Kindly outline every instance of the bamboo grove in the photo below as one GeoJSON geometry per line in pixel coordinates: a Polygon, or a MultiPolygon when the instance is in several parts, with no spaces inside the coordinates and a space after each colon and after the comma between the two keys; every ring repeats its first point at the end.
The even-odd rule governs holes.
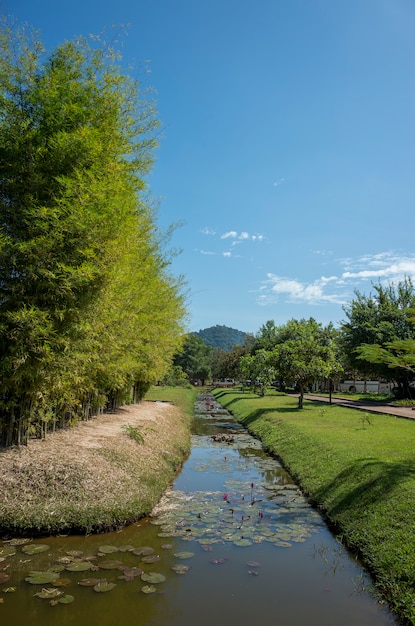
{"type": "Polygon", "coordinates": [[[158,122],[153,104],[139,84],[121,71],[121,60],[106,44],[82,38],[59,45],[50,55],[46,55],[38,35],[19,24],[2,23],[0,38],[0,445],[24,444],[30,436],[42,436],[49,430],[127,402],[137,401],[152,382],[164,374],[180,344],[185,314],[181,280],[171,274],[168,257],[157,226],[145,179],[152,166],[158,122]]]}

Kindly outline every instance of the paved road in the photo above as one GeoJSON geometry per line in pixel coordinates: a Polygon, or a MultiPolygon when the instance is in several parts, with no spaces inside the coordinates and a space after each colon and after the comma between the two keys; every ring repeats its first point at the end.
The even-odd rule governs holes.
{"type": "MultiPolygon", "coordinates": [[[[373,412],[397,416],[411,419],[415,419],[415,410],[410,407],[391,406],[386,404],[384,405],[368,401],[361,401],[351,400],[344,398],[333,397],[332,398],[332,404],[336,404],[350,408],[352,408],[369,412],[373,412]]],[[[330,399],[326,396],[319,396],[312,394],[305,394],[305,399],[328,403],[330,399]]]]}

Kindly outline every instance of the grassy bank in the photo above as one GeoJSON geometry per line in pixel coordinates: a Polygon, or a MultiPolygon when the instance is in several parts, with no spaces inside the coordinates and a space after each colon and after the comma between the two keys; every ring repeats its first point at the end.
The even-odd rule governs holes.
{"type": "Polygon", "coordinates": [[[278,456],[298,483],[329,519],[336,533],[349,548],[360,557],[367,568],[373,575],[376,585],[387,602],[404,624],[415,624],[415,421],[376,414],[305,400],[303,411],[298,411],[296,397],[275,393],[261,398],[252,394],[216,389],[213,394],[222,405],[227,408],[261,440],[269,451],[278,456]]]}
{"type": "Polygon", "coordinates": [[[0,450],[0,535],[5,536],[37,536],[64,533],[80,533],[103,532],[121,527],[149,513],[177,472],[190,448],[190,418],[193,413],[194,390],[176,390],[167,398],[167,390],[160,399],[175,401],[179,407],[162,402],[145,402],[128,406],[113,414],[107,414],[86,422],[79,423],[73,429],[52,433],[44,440],[32,440],[27,447],[0,450]]]}

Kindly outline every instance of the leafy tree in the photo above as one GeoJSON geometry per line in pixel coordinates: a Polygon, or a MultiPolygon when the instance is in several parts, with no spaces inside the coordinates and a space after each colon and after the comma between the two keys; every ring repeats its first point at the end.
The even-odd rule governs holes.
{"type": "Polygon", "coordinates": [[[386,287],[380,284],[374,285],[374,293],[366,296],[356,291],[356,298],[344,309],[348,319],[341,327],[341,343],[346,354],[349,368],[353,369],[361,373],[364,377],[371,376],[397,382],[401,395],[405,396],[409,395],[409,383],[413,376],[410,371],[404,368],[390,367],[390,362],[381,358],[382,350],[388,350],[396,342],[412,340],[414,336],[414,329],[411,319],[411,311],[415,306],[415,291],[411,279],[407,277],[395,286],[393,283],[386,287]],[[362,350],[359,346],[366,346],[362,350]]]}
{"type": "Polygon", "coordinates": [[[190,380],[200,379],[204,386],[205,381],[211,377],[211,362],[212,348],[206,345],[202,339],[193,333],[189,333],[184,340],[181,352],[177,353],[174,358],[174,365],[180,366],[187,375],[190,380]]]}
{"type": "Polygon", "coordinates": [[[153,165],[154,135],[158,125],[153,104],[143,94],[139,85],[121,72],[116,53],[104,44],[91,44],[83,38],[63,44],[47,57],[37,34],[4,22],[0,32],[0,183],[0,443],[18,443],[39,430],[39,425],[66,415],[88,414],[92,406],[97,409],[140,396],[147,385],[162,375],[180,344],[184,311],[180,281],[170,276],[146,190],[145,176],[153,165]]]}
{"type": "Polygon", "coordinates": [[[212,363],[212,376],[214,379],[229,378],[236,380],[240,379],[242,375],[241,368],[241,358],[248,353],[249,349],[247,346],[236,345],[229,351],[222,350],[218,348],[213,351],[211,363],[212,363]]]}
{"type": "Polygon", "coordinates": [[[263,349],[259,349],[253,354],[249,354],[241,358],[240,368],[246,380],[250,380],[254,390],[259,389],[260,395],[265,395],[266,391],[275,377],[276,370],[272,352],[263,349]]]}

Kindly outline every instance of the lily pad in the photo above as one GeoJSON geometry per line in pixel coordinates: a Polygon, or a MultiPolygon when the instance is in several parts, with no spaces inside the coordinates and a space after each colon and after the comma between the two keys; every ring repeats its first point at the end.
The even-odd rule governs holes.
{"type": "Polygon", "coordinates": [[[134,578],[140,576],[143,572],[142,568],[136,567],[127,567],[123,569],[123,575],[118,577],[118,579],[127,581],[128,582],[132,581],[134,578]]]}
{"type": "Polygon", "coordinates": [[[142,587],[141,590],[143,593],[148,594],[155,593],[156,591],[156,587],[152,585],[146,585],[142,587]]]}
{"type": "Polygon", "coordinates": [[[99,547],[99,552],[104,554],[108,554],[118,552],[118,547],[110,545],[106,545],[99,547]]]}
{"type": "Polygon", "coordinates": [[[149,564],[154,563],[160,560],[162,558],[158,555],[151,555],[149,556],[145,556],[141,558],[142,562],[149,564]]]}
{"type": "Polygon", "coordinates": [[[180,575],[182,575],[186,574],[189,569],[190,569],[189,566],[182,564],[176,564],[171,567],[171,568],[173,571],[180,575]]]}
{"type": "Polygon", "coordinates": [[[179,559],[189,559],[193,557],[194,555],[194,553],[193,552],[181,551],[179,552],[174,553],[174,556],[179,559]]]}
{"type": "Polygon", "coordinates": [[[86,561],[75,561],[67,565],[65,569],[68,571],[75,572],[79,572],[86,571],[91,569],[92,565],[90,562],[86,561]]]}
{"type": "Polygon", "coordinates": [[[83,554],[83,552],[79,550],[68,550],[70,551],[66,551],[66,553],[68,556],[72,556],[78,558],[80,558],[83,554]]]}
{"type": "Polygon", "coordinates": [[[12,546],[0,546],[0,557],[3,557],[12,556],[16,554],[16,549],[12,546]]]}
{"type": "Polygon", "coordinates": [[[30,542],[32,540],[28,538],[13,538],[7,543],[11,546],[19,546],[24,545],[30,542]]]}
{"type": "Polygon", "coordinates": [[[94,586],[94,591],[99,592],[101,593],[110,591],[116,587],[116,583],[108,582],[104,582],[106,583],[98,583],[98,584],[94,586]]]}
{"type": "Polygon", "coordinates": [[[29,555],[33,555],[48,551],[50,549],[48,545],[44,544],[29,544],[25,545],[21,548],[22,552],[29,555]]]}
{"type": "Polygon", "coordinates": [[[79,581],[78,580],[78,585],[88,587],[94,587],[97,585],[107,583],[107,579],[101,578],[87,578],[79,581]]]}
{"type": "Polygon", "coordinates": [[[68,578],[60,578],[55,581],[53,581],[53,585],[56,587],[62,587],[67,586],[72,584],[72,580],[68,578]]]}
{"type": "Polygon", "coordinates": [[[69,595],[64,595],[58,598],[50,600],[50,604],[51,606],[55,606],[59,604],[67,604],[71,603],[75,600],[74,596],[67,594],[69,595]]]}
{"type": "Polygon", "coordinates": [[[236,546],[243,547],[251,546],[252,544],[252,542],[247,539],[238,539],[240,540],[234,541],[234,545],[236,546]]]}
{"type": "Polygon", "coordinates": [[[34,596],[44,599],[50,599],[58,597],[63,595],[63,592],[54,587],[50,588],[44,588],[39,592],[35,593],[34,596]]]}
{"type": "Polygon", "coordinates": [[[139,556],[148,556],[154,553],[155,550],[151,547],[147,546],[143,546],[143,547],[134,548],[132,551],[133,554],[139,556]]]}
{"type": "Polygon", "coordinates": [[[167,579],[166,578],[163,574],[156,572],[143,572],[141,575],[141,579],[146,582],[148,582],[152,584],[155,584],[163,582],[167,579]]]}
{"type": "Polygon", "coordinates": [[[25,581],[31,584],[48,584],[53,582],[59,578],[59,573],[48,570],[49,571],[36,571],[30,572],[29,576],[25,578],[25,581]]]}
{"type": "Polygon", "coordinates": [[[128,545],[123,545],[118,547],[118,550],[121,552],[127,552],[131,551],[135,549],[135,546],[126,544],[128,545]]]}

